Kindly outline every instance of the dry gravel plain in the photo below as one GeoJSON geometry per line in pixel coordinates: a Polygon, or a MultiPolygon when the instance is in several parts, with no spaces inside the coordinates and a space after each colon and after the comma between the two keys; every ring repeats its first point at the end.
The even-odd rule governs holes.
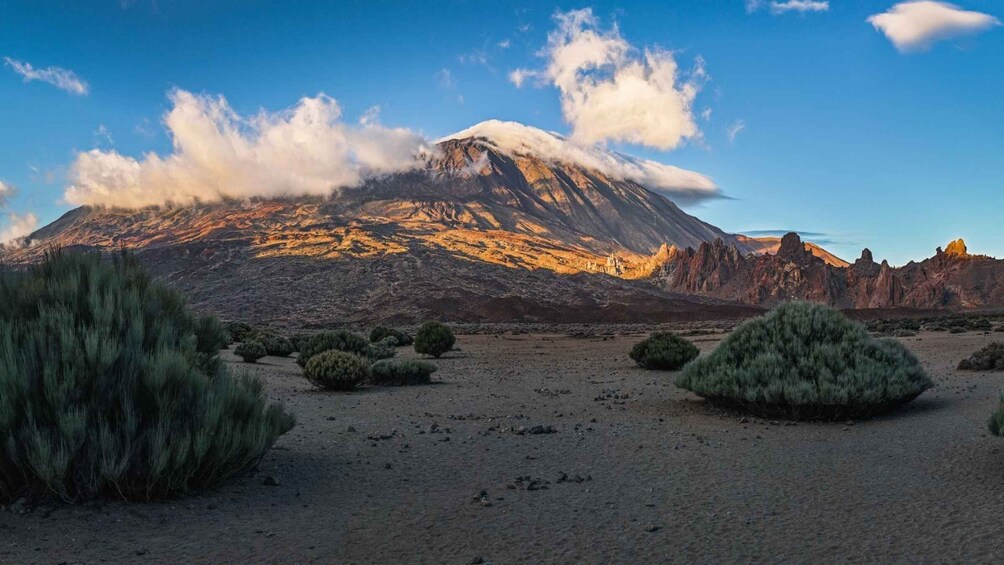
{"type": "MultiPolygon", "coordinates": [[[[617,327],[601,328],[592,337],[515,333],[459,336],[458,351],[439,361],[438,385],[404,388],[366,388],[351,394],[313,392],[291,359],[268,358],[254,369],[267,379],[269,393],[297,414],[298,426],[279,441],[254,474],[182,500],[145,504],[110,502],[80,506],[39,506],[24,513],[0,512],[0,563],[447,563],[992,563],[1004,553],[1004,440],[988,435],[985,423],[1004,385],[1004,373],[961,373],[953,368],[963,356],[1002,335],[926,333],[904,340],[921,358],[938,386],[899,412],[868,421],[828,424],[769,422],[715,411],[671,384],[671,375],[637,369],[625,354],[640,335],[620,335],[617,327]]],[[[714,346],[718,336],[694,337],[704,351],[714,346]]]]}

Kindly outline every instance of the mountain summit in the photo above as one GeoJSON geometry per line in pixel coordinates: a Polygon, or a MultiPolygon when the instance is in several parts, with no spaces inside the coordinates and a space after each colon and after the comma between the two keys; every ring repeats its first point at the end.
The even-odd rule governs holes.
{"type": "Polygon", "coordinates": [[[534,319],[631,319],[631,312],[647,317],[661,308],[679,312],[708,302],[665,293],[646,283],[625,287],[622,279],[647,278],[670,251],[721,239],[748,253],[751,249],[744,241],[686,213],[665,196],[648,189],[636,179],[655,178],[663,192],[677,190],[680,194],[717,193],[706,177],[594,148],[580,147],[556,135],[514,124],[485,122],[464,135],[441,140],[422,168],[387,176],[333,192],[330,197],[230,200],[186,206],[126,210],[80,207],[29,237],[29,246],[7,253],[6,261],[32,262],[51,246],[108,250],[123,247],[135,250],[161,274],[187,291],[193,300],[231,317],[255,315],[264,322],[285,312],[309,323],[362,319],[419,318],[432,315],[469,320],[534,319]],[[308,296],[320,305],[287,304],[308,296]],[[557,276],[577,274],[613,275],[619,278],[557,276]],[[273,305],[267,314],[259,303],[273,305]]]}

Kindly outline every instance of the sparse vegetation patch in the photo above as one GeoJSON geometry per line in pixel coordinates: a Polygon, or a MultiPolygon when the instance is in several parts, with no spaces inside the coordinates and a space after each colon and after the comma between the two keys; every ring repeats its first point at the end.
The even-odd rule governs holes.
{"type": "Polygon", "coordinates": [[[1004,370],[1004,343],[995,342],[991,343],[974,353],[968,358],[961,361],[957,367],[961,370],[980,370],[985,371],[998,370],[996,371],[1004,370]]]}
{"type": "Polygon", "coordinates": [[[399,386],[427,384],[431,381],[431,376],[437,369],[436,365],[426,361],[406,360],[382,360],[375,363],[371,366],[370,383],[377,385],[390,385],[399,386]]]}

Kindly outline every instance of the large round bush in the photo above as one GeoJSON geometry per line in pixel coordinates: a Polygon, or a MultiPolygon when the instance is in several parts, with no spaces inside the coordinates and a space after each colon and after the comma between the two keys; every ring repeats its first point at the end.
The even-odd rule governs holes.
{"type": "Polygon", "coordinates": [[[794,302],[781,305],[763,317],[745,322],[738,327],[711,353],[687,365],[676,379],[676,384],[717,404],[742,410],[759,416],[826,420],[866,417],[884,412],[914,399],[933,385],[916,357],[896,340],[871,338],[863,326],[854,323],[832,308],[806,303],[794,302]]]}
{"type": "Polygon", "coordinates": [[[370,367],[368,361],[364,358],[354,354],[335,350],[330,350],[318,354],[312,357],[304,369],[304,377],[317,387],[328,390],[346,391],[351,390],[370,376],[370,367]]]}
{"type": "Polygon", "coordinates": [[[668,332],[658,332],[653,334],[648,338],[634,345],[629,355],[638,365],[647,369],[662,370],[676,370],[682,367],[687,363],[698,357],[700,351],[694,344],[680,337],[668,332]]]}
{"type": "Polygon", "coordinates": [[[226,478],[254,467],[279,436],[293,427],[293,418],[277,405],[267,405],[260,380],[229,375],[217,355],[226,337],[218,321],[195,318],[186,308],[181,296],[148,276],[132,257],[123,254],[105,262],[97,255],[55,253],[27,272],[0,274],[0,499],[27,494],[51,493],[69,502],[103,495],[143,500],[180,494],[192,489],[214,486],[226,478]]]}
{"type": "Polygon", "coordinates": [[[414,346],[416,353],[430,355],[438,359],[442,354],[451,350],[455,343],[455,337],[451,329],[444,324],[434,321],[429,321],[422,325],[415,336],[414,346]]]}
{"type": "Polygon", "coordinates": [[[308,339],[301,349],[297,363],[304,368],[312,357],[323,352],[333,350],[351,353],[361,356],[369,356],[370,350],[370,345],[367,339],[361,335],[344,329],[338,331],[315,334],[308,339]]]}

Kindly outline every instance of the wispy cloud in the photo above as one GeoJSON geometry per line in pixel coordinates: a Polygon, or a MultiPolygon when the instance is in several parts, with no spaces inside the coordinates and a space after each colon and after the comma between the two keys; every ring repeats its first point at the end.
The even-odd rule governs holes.
{"type": "Polygon", "coordinates": [[[438,87],[447,90],[452,90],[456,88],[457,82],[454,78],[450,69],[442,68],[434,74],[435,81],[438,87]]]}
{"type": "Polygon", "coordinates": [[[740,133],[746,129],[746,124],[744,120],[738,120],[728,127],[726,132],[730,142],[734,142],[736,138],[740,133]]]}
{"type": "Polygon", "coordinates": [[[986,30],[1001,25],[1001,20],[991,15],[974,11],[967,11],[955,5],[945,2],[930,0],[916,0],[897,4],[884,13],[870,16],[867,21],[886,36],[901,52],[923,50],[936,41],[986,30]]]}
{"type": "Polygon", "coordinates": [[[798,13],[825,12],[830,10],[829,0],[777,0],[773,1],[759,0],[745,0],[745,5],[747,13],[752,13],[766,7],[772,14],[779,15],[787,13],[798,13]]]}
{"type": "Polygon", "coordinates": [[[590,9],[556,13],[554,17],[557,27],[548,36],[547,46],[540,52],[547,60],[547,66],[541,70],[517,69],[509,73],[510,81],[519,86],[534,78],[536,84],[551,83],[560,91],[563,117],[572,127],[572,137],[581,142],[617,141],[644,145],[665,150],[675,148],[687,139],[700,138],[700,131],[695,122],[692,107],[695,98],[709,78],[700,57],[696,59],[694,68],[682,78],[673,52],[656,47],[643,49],[641,53],[623,38],[616,26],[604,31],[590,9]]]}
{"type": "Polygon", "coordinates": [[[93,133],[96,144],[113,146],[115,143],[110,131],[104,124],[100,124],[96,130],[93,133]]]}
{"type": "Polygon", "coordinates": [[[35,68],[29,63],[16,60],[9,57],[4,57],[5,65],[23,78],[24,82],[37,81],[44,82],[76,95],[86,95],[89,91],[89,85],[77,76],[73,71],[57,67],[35,68]]]}
{"type": "Polygon", "coordinates": [[[372,113],[359,125],[344,123],[339,103],[324,94],[301,99],[293,108],[276,112],[262,111],[246,118],[233,111],[225,99],[176,90],[169,93],[173,107],[164,118],[174,151],[165,157],[150,152],[138,159],[112,151],[94,150],[78,153],[70,170],[70,184],[63,193],[66,202],[76,205],[93,205],[129,208],[257,196],[327,195],[337,188],[357,185],[369,179],[418,167],[429,150],[424,137],[405,128],[389,128],[376,124],[372,113]]]}

